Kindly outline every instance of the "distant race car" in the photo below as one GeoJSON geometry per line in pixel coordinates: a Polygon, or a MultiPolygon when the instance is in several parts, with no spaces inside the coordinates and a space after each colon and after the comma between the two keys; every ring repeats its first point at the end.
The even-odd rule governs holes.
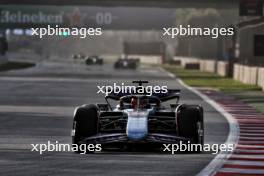
{"type": "Polygon", "coordinates": [[[121,58],[117,60],[114,65],[114,68],[117,69],[123,68],[124,69],[136,69],[138,66],[140,61],[138,60],[140,59],[131,59],[133,58],[127,59],[127,58],[125,59],[121,58]]]}
{"type": "MultiPolygon", "coordinates": [[[[204,133],[203,108],[197,105],[179,104],[180,90],[168,90],[168,92],[166,93],[147,95],[143,93],[124,94],[118,93],[120,94],[111,93],[105,96],[106,104],[97,104],[83,105],[75,109],[72,133],[72,143],[77,145],[86,144],[100,144],[104,147],[115,146],[120,146],[118,147],[129,145],[151,144],[151,146],[159,146],[162,144],[173,144],[181,142],[184,143],[199,144],[203,145],[204,141],[204,133]],[[113,108],[109,103],[109,99],[117,101],[117,105],[113,108]],[[167,106],[164,105],[166,101],[172,100],[176,99],[176,102],[167,106]]],[[[137,88],[148,81],[132,81],[138,84],[137,88]]]]}
{"type": "Polygon", "coordinates": [[[77,53],[79,54],[73,54],[72,57],[74,59],[84,59],[85,57],[85,55],[81,53],[77,53]]]}
{"type": "Polygon", "coordinates": [[[85,60],[85,63],[88,65],[103,65],[103,59],[98,56],[94,56],[96,55],[92,56],[88,56],[85,60]]]}

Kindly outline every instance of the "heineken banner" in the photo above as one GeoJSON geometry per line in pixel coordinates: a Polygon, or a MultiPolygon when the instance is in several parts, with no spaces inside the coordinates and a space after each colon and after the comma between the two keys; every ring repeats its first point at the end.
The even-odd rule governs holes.
{"type": "Polygon", "coordinates": [[[115,7],[94,7],[84,6],[80,7],[66,6],[11,6],[6,5],[0,6],[0,28],[20,28],[43,27],[49,25],[53,25],[81,27],[87,26],[92,27],[101,27],[105,29],[162,29],[162,27],[170,26],[174,24],[174,9],[143,8],[115,7]]]}
{"type": "Polygon", "coordinates": [[[21,6],[0,6],[0,24],[1,28],[29,28],[37,26],[43,26],[48,24],[53,25],[51,24],[56,24],[60,25],[64,24],[64,12],[59,10],[57,10],[54,8],[50,8],[44,7],[40,8],[32,6],[33,7],[21,6]]]}

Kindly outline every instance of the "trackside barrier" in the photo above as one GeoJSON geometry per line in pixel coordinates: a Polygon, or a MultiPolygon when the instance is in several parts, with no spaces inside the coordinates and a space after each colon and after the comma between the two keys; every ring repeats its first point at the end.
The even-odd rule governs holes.
{"type": "Polygon", "coordinates": [[[258,71],[258,79],[257,83],[261,88],[262,86],[263,91],[264,89],[264,68],[262,67],[263,68],[259,68],[258,71]]]}
{"type": "MultiPolygon", "coordinates": [[[[248,66],[247,65],[235,64],[234,66],[233,75],[233,79],[240,81],[246,84],[256,85],[260,86],[264,91],[264,67],[248,66]]],[[[200,65],[200,71],[215,73],[222,76],[227,76],[228,72],[228,63],[224,61],[207,60],[195,58],[183,57],[175,57],[174,60],[178,60],[181,62],[181,66],[185,67],[186,64],[193,63],[199,63],[200,65]]]]}
{"type": "Polygon", "coordinates": [[[175,57],[174,60],[177,61],[177,60],[181,62],[181,67],[182,65],[185,69],[186,64],[200,64],[200,71],[202,71],[214,73],[216,72],[218,74],[222,76],[227,76],[228,70],[228,66],[227,62],[222,61],[208,60],[200,59],[196,58],[182,57],[175,57]]]}

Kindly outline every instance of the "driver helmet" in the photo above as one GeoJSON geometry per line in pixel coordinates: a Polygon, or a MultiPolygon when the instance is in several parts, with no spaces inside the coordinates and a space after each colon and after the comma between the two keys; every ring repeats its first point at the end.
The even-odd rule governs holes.
{"type": "Polygon", "coordinates": [[[148,103],[148,100],[146,98],[134,97],[131,99],[131,105],[133,109],[137,109],[138,108],[142,109],[147,107],[148,103]]]}

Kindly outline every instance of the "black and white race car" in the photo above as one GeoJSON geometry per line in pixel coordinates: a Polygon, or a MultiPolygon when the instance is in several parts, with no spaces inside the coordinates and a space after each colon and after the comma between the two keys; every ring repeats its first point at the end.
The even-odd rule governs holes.
{"type": "MultiPolygon", "coordinates": [[[[181,142],[183,143],[198,144],[203,145],[204,141],[204,133],[203,108],[197,105],[179,104],[180,90],[168,90],[168,92],[164,93],[148,95],[136,92],[132,94],[117,94],[111,93],[105,97],[106,103],[104,104],[97,104],[83,105],[75,109],[74,116],[72,134],[72,143],[77,145],[86,144],[100,144],[105,147],[114,146],[119,146],[147,144],[151,144],[151,146],[159,146],[162,144],[173,144],[181,142]],[[114,107],[110,106],[109,100],[117,101],[117,105],[114,107]],[[169,100],[176,101],[167,107],[163,104],[169,100]]],[[[148,81],[132,81],[138,84],[137,88],[148,81]]]]}
{"type": "Polygon", "coordinates": [[[79,59],[81,60],[85,58],[85,55],[82,53],[77,53],[79,54],[74,54],[73,53],[72,58],[76,60],[79,59]]]}
{"type": "Polygon", "coordinates": [[[103,59],[98,56],[94,55],[95,56],[87,56],[89,57],[85,58],[85,61],[86,65],[103,65],[103,59]]]}
{"type": "Polygon", "coordinates": [[[139,59],[135,59],[131,58],[127,59],[128,58],[121,58],[117,60],[114,64],[114,68],[117,69],[136,69],[138,67],[139,63],[139,59]]]}

